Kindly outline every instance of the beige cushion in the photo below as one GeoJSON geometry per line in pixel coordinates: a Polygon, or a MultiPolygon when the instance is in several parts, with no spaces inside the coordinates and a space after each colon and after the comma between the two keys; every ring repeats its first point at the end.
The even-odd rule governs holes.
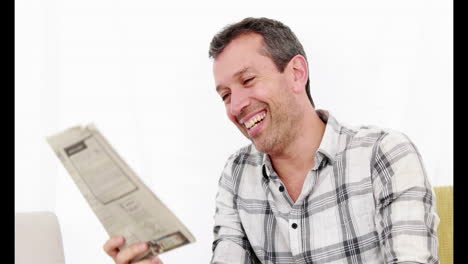
{"type": "Polygon", "coordinates": [[[27,212],[25,213],[15,213],[15,264],[64,264],[65,262],[61,234],[58,220],[55,214],[51,212],[27,212]]]}
{"type": "Polygon", "coordinates": [[[438,228],[439,248],[440,264],[453,264],[453,185],[449,186],[439,186],[434,188],[436,195],[437,207],[437,211],[440,218],[440,222],[438,228]]]}

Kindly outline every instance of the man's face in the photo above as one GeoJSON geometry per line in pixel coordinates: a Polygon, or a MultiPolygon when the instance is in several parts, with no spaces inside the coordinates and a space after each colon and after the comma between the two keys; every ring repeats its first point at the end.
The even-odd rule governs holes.
{"type": "Polygon", "coordinates": [[[229,119],[236,125],[243,134],[253,142],[258,150],[265,153],[276,152],[289,143],[295,135],[293,125],[300,115],[293,95],[288,88],[290,84],[286,72],[280,73],[271,59],[262,53],[263,45],[263,38],[260,34],[250,33],[238,37],[231,41],[213,63],[214,74],[217,91],[224,102],[229,119]]]}

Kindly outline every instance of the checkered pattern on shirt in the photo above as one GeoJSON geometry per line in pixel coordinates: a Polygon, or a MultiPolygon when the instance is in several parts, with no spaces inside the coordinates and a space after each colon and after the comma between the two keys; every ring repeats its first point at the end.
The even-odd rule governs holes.
{"type": "Polygon", "coordinates": [[[245,147],[229,157],[219,181],[219,188],[216,198],[216,206],[212,263],[438,263],[438,244],[436,232],[439,220],[436,213],[434,192],[427,178],[420,155],[412,142],[403,133],[375,127],[351,127],[338,123],[326,110],[316,110],[321,119],[328,124],[315,158],[315,167],[307,176],[300,196],[294,204],[286,191],[280,192],[283,183],[274,170],[268,155],[257,151],[253,145],[245,147]],[[294,222],[298,228],[291,228],[294,222]]]}

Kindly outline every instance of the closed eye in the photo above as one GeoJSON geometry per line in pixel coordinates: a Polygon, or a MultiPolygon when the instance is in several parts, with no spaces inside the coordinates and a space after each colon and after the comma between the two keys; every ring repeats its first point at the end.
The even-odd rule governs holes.
{"type": "Polygon", "coordinates": [[[244,81],[243,84],[244,85],[248,84],[248,83],[254,79],[255,79],[255,77],[251,77],[253,78],[250,78],[244,81]]]}
{"type": "Polygon", "coordinates": [[[228,93],[222,96],[222,100],[225,101],[230,94],[228,93]]]}

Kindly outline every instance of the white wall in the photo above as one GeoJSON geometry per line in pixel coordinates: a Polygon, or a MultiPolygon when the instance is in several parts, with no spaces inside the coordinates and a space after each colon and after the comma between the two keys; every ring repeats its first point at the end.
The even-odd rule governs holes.
{"type": "Polygon", "coordinates": [[[163,254],[162,259],[167,263],[208,262],[210,258],[214,204],[218,178],[228,155],[248,142],[226,118],[223,105],[215,92],[208,46],[213,35],[224,26],[248,16],[275,18],[290,26],[302,42],[309,59],[312,95],[318,108],[330,110],[340,121],[350,124],[373,124],[397,129],[409,135],[419,148],[433,185],[453,184],[453,65],[453,2],[444,0],[390,1],[282,1],[277,4],[271,1],[230,1],[228,6],[214,2],[84,0],[76,1],[40,0],[17,0],[15,19],[16,28],[15,45],[15,135],[15,211],[53,210],[58,215],[62,228],[67,263],[112,263],[101,249],[107,235],[66,172],[45,142],[45,137],[71,126],[94,122],[122,156],[159,197],[182,219],[198,239],[197,243],[163,254]]]}

